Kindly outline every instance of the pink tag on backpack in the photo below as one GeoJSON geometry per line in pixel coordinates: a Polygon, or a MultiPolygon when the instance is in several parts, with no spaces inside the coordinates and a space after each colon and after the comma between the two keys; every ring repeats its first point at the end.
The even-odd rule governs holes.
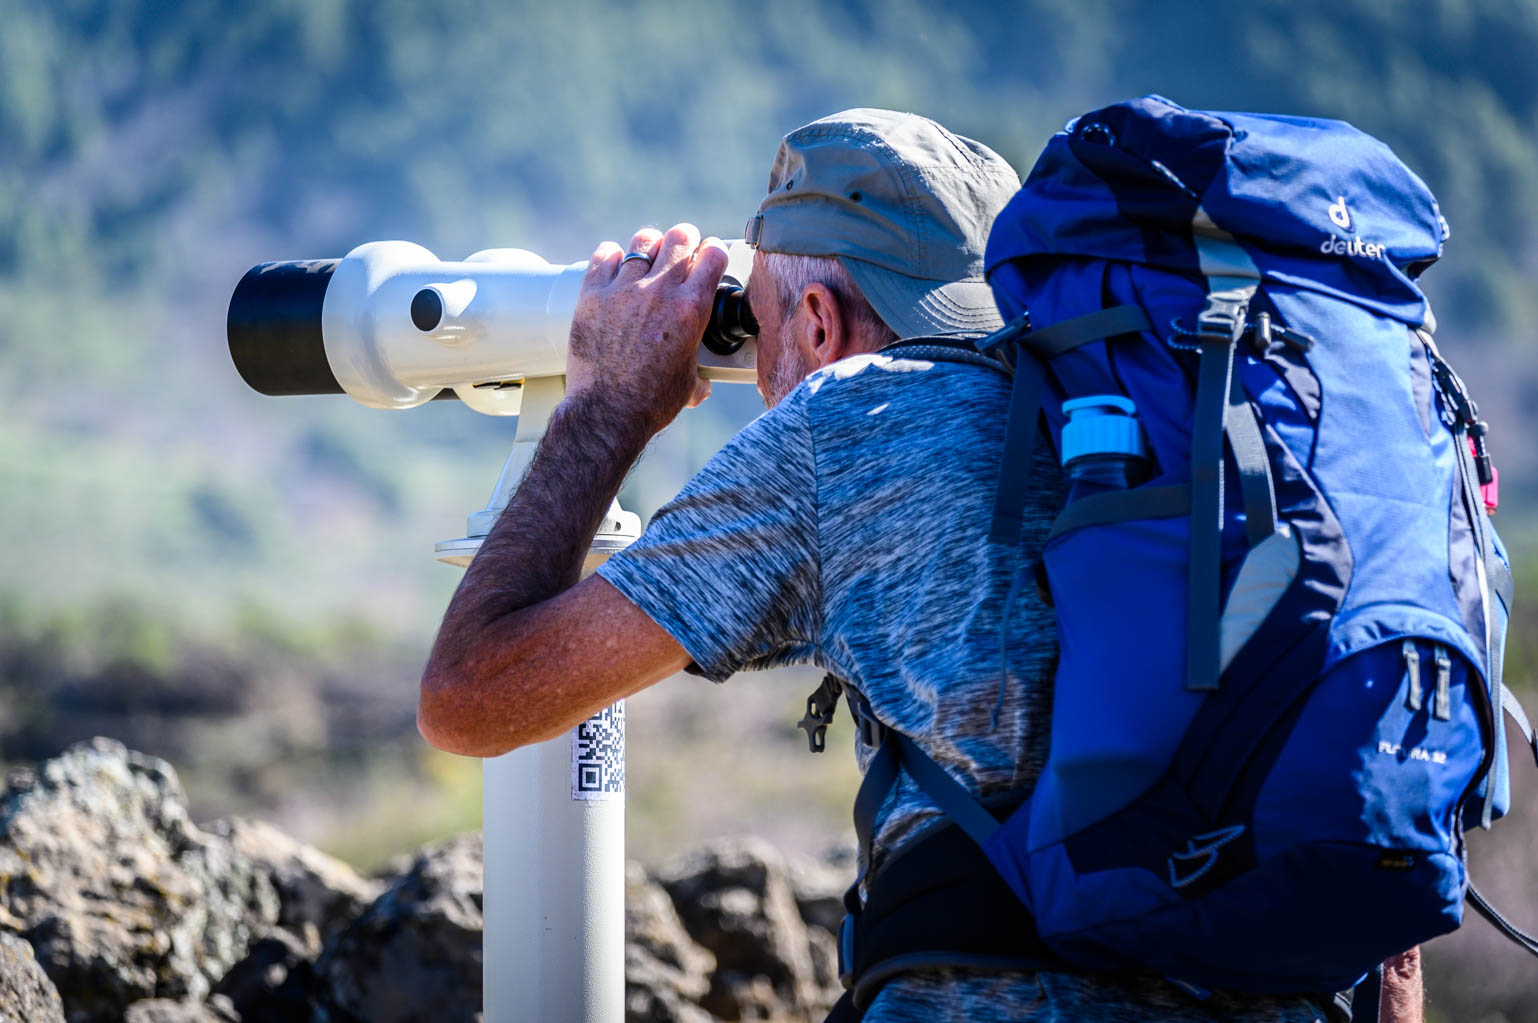
{"type": "MultiPolygon", "coordinates": [[[[1480,485],[1481,498],[1488,514],[1493,515],[1497,512],[1499,500],[1499,469],[1492,465],[1491,467],[1492,479],[1490,483],[1480,485]]],[[[1468,442],[1472,453],[1478,454],[1471,437],[1468,442]]]]}

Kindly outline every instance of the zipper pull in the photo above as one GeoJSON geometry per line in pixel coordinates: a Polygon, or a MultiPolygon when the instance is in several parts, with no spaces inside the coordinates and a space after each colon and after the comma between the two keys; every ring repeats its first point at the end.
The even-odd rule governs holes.
{"type": "Polygon", "coordinates": [[[1437,674],[1435,700],[1432,713],[1435,718],[1445,721],[1451,721],[1451,709],[1450,686],[1451,666],[1449,654],[1445,647],[1439,644],[1434,647],[1437,674]]]}
{"type": "Polygon", "coordinates": [[[1403,640],[1402,651],[1407,670],[1408,684],[1406,707],[1412,711],[1418,711],[1422,709],[1424,701],[1420,673],[1420,656],[1413,639],[1403,640]]]}

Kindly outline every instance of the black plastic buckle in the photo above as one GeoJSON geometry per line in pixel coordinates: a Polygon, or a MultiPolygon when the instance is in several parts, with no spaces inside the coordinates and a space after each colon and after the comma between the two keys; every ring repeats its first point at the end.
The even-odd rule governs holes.
{"type": "Polygon", "coordinates": [[[1000,347],[1031,331],[1029,312],[1020,315],[998,330],[974,342],[975,349],[984,354],[995,355],[1000,347]]]}
{"type": "Polygon", "coordinates": [[[843,688],[842,683],[834,676],[828,673],[819,686],[807,699],[807,714],[798,722],[798,726],[807,732],[810,753],[824,753],[826,731],[836,715],[837,703],[843,688]]]}
{"type": "Polygon", "coordinates": [[[1448,425],[1455,428],[1461,426],[1467,433],[1473,445],[1473,458],[1479,483],[1486,486],[1494,481],[1494,471],[1487,443],[1488,424],[1480,418],[1478,405],[1472,398],[1461,378],[1439,354],[1428,348],[1428,353],[1431,359],[1435,386],[1452,418],[1448,425]]]}

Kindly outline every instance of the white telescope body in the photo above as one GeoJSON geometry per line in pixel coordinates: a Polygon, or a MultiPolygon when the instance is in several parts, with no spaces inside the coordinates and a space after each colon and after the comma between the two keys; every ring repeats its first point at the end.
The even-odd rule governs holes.
{"type": "MultiPolygon", "coordinates": [[[[482,250],[459,262],[443,262],[424,247],[403,240],[361,244],[342,259],[270,263],[254,267],[238,285],[229,312],[231,354],[247,383],[266,394],[345,393],[366,407],[408,409],[450,392],[472,408],[488,414],[516,415],[520,406],[519,381],[564,376],[570,325],[587,262],[557,265],[528,250],[507,248],[482,250]]],[[[751,269],[752,250],[740,241],[728,243],[729,265],[708,332],[697,353],[701,375],[712,380],[747,383],[755,381],[755,326],[740,290],[751,269]]]]}

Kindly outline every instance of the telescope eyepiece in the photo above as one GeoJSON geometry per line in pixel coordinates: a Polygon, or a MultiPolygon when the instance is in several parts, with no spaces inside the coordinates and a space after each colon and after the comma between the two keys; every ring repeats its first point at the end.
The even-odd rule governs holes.
{"type": "Polygon", "coordinates": [[[744,287],[733,277],[725,276],[718,286],[709,321],[702,342],[708,350],[718,355],[729,356],[737,352],[743,344],[757,336],[760,327],[751,310],[744,287]]]}

